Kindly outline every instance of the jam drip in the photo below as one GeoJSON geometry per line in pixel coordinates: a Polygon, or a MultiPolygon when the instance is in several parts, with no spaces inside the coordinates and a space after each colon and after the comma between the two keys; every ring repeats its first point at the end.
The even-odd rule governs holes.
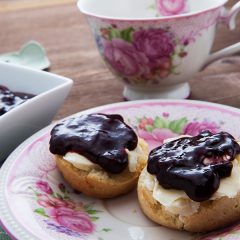
{"type": "Polygon", "coordinates": [[[101,166],[105,170],[111,173],[119,173],[123,171],[128,164],[128,156],[125,149],[133,150],[137,147],[138,139],[132,128],[125,124],[123,118],[119,115],[90,114],[92,115],[84,115],[74,118],[68,119],[54,127],[51,132],[50,146],[50,150],[53,154],[64,155],[69,152],[74,152],[84,156],[92,162],[101,166]]]}
{"type": "Polygon", "coordinates": [[[7,87],[3,86],[0,85],[0,116],[6,113],[27,100],[33,97],[34,97],[34,95],[25,93],[15,92],[10,91],[7,87]]]}
{"type": "Polygon", "coordinates": [[[207,200],[216,192],[219,187],[221,178],[230,177],[233,165],[232,162],[235,159],[236,155],[240,153],[240,147],[231,135],[225,132],[221,132],[217,134],[213,134],[208,131],[204,131],[196,137],[185,137],[166,143],[150,152],[147,169],[150,174],[156,175],[160,185],[166,189],[173,189],[182,190],[193,200],[199,202],[207,200]]]}

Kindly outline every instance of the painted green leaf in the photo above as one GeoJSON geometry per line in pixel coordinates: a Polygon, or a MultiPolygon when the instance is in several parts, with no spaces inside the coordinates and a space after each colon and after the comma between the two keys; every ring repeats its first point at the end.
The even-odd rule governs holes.
{"type": "Polygon", "coordinates": [[[85,211],[87,211],[93,208],[94,204],[96,203],[93,202],[91,203],[85,204],[84,207],[85,211]]]}
{"type": "Polygon", "coordinates": [[[155,4],[152,4],[148,6],[147,9],[150,10],[156,10],[155,4]]]}
{"type": "Polygon", "coordinates": [[[140,123],[141,122],[141,118],[136,118],[137,122],[140,123]]]}
{"type": "Polygon", "coordinates": [[[37,208],[39,209],[35,209],[34,212],[40,215],[46,217],[50,217],[44,212],[46,211],[42,208],[37,208]]]}
{"type": "Polygon", "coordinates": [[[93,215],[101,212],[103,211],[91,209],[87,209],[86,212],[91,215],[93,215]]]}
{"type": "Polygon", "coordinates": [[[55,193],[56,197],[63,200],[64,198],[61,194],[57,193],[56,194],[55,193]]]}
{"type": "Polygon", "coordinates": [[[105,240],[103,238],[99,237],[98,236],[98,240],[105,240]]]}
{"type": "Polygon", "coordinates": [[[134,30],[134,28],[130,27],[129,28],[121,31],[121,38],[126,41],[131,42],[132,40],[132,33],[134,30]]]}
{"type": "Polygon", "coordinates": [[[102,231],[107,232],[113,231],[109,228],[103,228],[102,231]]]}
{"type": "Polygon", "coordinates": [[[161,129],[162,128],[168,128],[169,123],[168,122],[168,121],[162,118],[158,117],[156,117],[154,121],[154,127],[157,128],[161,129]]]}
{"type": "Polygon", "coordinates": [[[99,218],[100,217],[92,216],[91,219],[93,222],[98,220],[99,218]]]}
{"type": "Polygon", "coordinates": [[[188,121],[187,118],[183,117],[185,118],[180,119],[176,127],[175,131],[178,133],[182,133],[183,131],[184,126],[186,125],[188,121]]]}
{"type": "Polygon", "coordinates": [[[187,118],[183,117],[185,118],[182,118],[178,120],[171,121],[169,125],[169,129],[170,129],[174,132],[179,134],[182,133],[184,125],[187,123],[187,118]]]}
{"type": "Polygon", "coordinates": [[[171,121],[169,125],[169,127],[174,133],[176,129],[176,127],[178,120],[173,120],[175,121],[171,121]]]}
{"type": "Polygon", "coordinates": [[[115,38],[121,38],[121,33],[118,29],[114,28],[110,28],[109,31],[109,36],[110,40],[114,39],[115,38]]]}
{"type": "Polygon", "coordinates": [[[64,200],[70,200],[70,197],[69,196],[65,194],[63,197],[64,200]]]}
{"type": "Polygon", "coordinates": [[[153,130],[153,126],[151,125],[146,124],[145,127],[145,128],[148,132],[152,132],[153,130]]]}

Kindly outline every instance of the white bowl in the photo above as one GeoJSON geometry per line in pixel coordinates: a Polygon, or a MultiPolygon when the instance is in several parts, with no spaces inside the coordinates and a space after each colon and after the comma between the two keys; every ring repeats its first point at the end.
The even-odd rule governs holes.
{"type": "Polygon", "coordinates": [[[3,85],[7,87],[12,91],[30,93],[36,95],[35,97],[29,100],[12,110],[0,116],[0,165],[14,148],[15,148],[25,139],[40,129],[49,124],[68,94],[72,85],[72,80],[53,74],[6,63],[0,63],[0,85],[3,85]]]}

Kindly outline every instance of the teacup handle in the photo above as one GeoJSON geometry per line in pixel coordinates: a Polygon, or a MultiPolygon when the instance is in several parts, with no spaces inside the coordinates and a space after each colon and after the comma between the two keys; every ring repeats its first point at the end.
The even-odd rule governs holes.
{"type": "MultiPolygon", "coordinates": [[[[237,3],[229,10],[223,9],[226,11],[223,11],[222,15],[219,20],[220,23],[222,23],[226,24],[229,28],[230,30],[234,30],[236,27],[236,19],[237,15],[240,11],[240,1],[237,3]]],[[[232,45],[216,52],[210,55],[206,62],[205,63],[203,68],[215,61],[223,57],[226,57],[234,54],[238,52],[240,52],[240,42],[237,43],[232,45]]]]}

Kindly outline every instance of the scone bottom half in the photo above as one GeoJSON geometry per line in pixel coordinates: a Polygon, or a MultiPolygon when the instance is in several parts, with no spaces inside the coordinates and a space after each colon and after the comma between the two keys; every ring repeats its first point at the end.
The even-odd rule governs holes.
{"type": "Polygon", "coordinates": [[[240,219],[240,159],[239,155],[240,151],[240,146],[230,134],[225,132],[214,134],[208,131],[203,131],[198,136],[192,137],[184,136],[165,143],[161,146],[151,151],[149,155],[147,167],[141,173],[138,184],[138,196],[141,207],[144,213],[152,220],[157,223],[171,228],[193,232],[207,232],[230,224],[240,219]]]}
{"type": "Polygon", "coordinates": [[[51,131],[50,146],[50,152],[54,154],[58,168],[67,182],[75,189],[89,196],[99,198],[112,198],[127,193],[137,185],[137,181],[141,171],[146,165],[148,154],[148,144],[142,139],[138,138],[133,129],[125,123],[121,115],[111,115],[96,113],[95,114],[83,115],[74,118],[70,118],[56,125],[51,131]]]}

